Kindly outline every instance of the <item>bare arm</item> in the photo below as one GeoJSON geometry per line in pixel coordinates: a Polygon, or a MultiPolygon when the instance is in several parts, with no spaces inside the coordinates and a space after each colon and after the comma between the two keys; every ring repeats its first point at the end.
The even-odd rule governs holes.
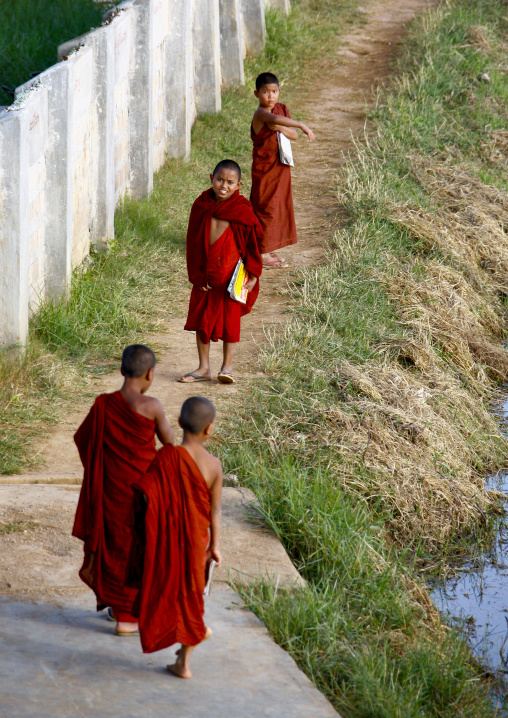
{"type": "Polygon", "coordinates": [[[268,124],[269,128],[274,131],[278,131],[286,136],[289,140],[298,140],[298,134],[297,130],[289,127],[284,127],[278,124],[268,124]]]}
{"type": "Polygon", "coordinates": [[[154,419],[156,422],[156,433],[162,444],[170,444],[175,445],[176,442],[174,433],[167,419],[161,401],[155,400],[157,403],[154,414],[154,419]]]}
{"type": "Polygon", "coordinates": [[[313,141],[315,138],[314,134],[307,125],[287,117],[273,114],[262,108],[258,108],[254,114],[253,122],[254,124],[254,131],[256,131],[256,127],[259,127],[258,132],[261,127],[259,126],[263,124],[272,125],[277,125],[286,128],[294,128],[302,130],[308,137],[309,141],[313,141]]]}
{"type": "Polygon", "coordinates": [[[222,558],[219,549],[221,518],[221,503],[223,478],[222,473],[222,466],[218,460],[218,471],[217,476],[212,485],[211,489],[212,493],[211,506],[210,541],[210,545],[208,549],[208,555],[220,565],[222,558]]]}

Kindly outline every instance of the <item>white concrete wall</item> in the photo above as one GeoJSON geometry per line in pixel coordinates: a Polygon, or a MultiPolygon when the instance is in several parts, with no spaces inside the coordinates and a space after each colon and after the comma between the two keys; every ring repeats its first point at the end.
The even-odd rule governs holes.
{"type": "MultiPolygon", "coordinates": [[[[67,293],[73,269],[83,261],[93,244],[104,249],[114,232],[114,209],[125,194],[143,198],[152,190],[154,172],[163,166],[166,157],[189,157],[192,125],[197,114],[221,110],[221,88],[243,84],[243,57],[261,50],[265,39],[264,0],[126,0],[106,15],[104,25],[58,47],[59,63],[17,89],[15,105],[0,113],[0,348],[26,342],[29,315],[43,299],[67,293]]],[[[269,0],[287,11],[289,0],[269,0]]]]}

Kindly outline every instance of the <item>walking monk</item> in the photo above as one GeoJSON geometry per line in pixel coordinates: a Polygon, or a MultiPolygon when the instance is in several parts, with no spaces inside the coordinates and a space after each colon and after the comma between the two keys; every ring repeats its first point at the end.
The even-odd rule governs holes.
{"type": "Polygon", "coordinates": [[[257,242],[262,238],[262,230],[248,200],[239,194],[241,183],[241,170],[237,163],[231,160],[220,161],[210,176],[212,187],[200,195],[193,204],[189,220],[187,239],[187,265],[189,281],[193,284],[185,330],[196,332],[199,365],[197,369],[182,376],[178,381],[188,383],[211,380],[209,357],[210,341],[223,340],[223,362],[218,377],[219,382],[226,384],[234,383],[232,364],[235,349],[240,339],[240,317],[250,312],[259,292],[259,278],[263,270],[257,242]],[[230,297],[227,289],[239,258],[242,258],[249,278],[246,285],[248,292],[247,303],[243,304],[230,297]]]}
{"type": "Polygon", "coordinates": [[[148,347],[138,344],[127,347],[123,352],[121,370],[124,380],[122,388],[114,393],[100,395],[74,437],[84,468],[84,478],[79,499],[72,534],[84,542],[84,560],[79,576],[97,595],[97,611],[110,606],[116,624],[116,635],[131,635],[138,632],[137,619],[132,613],[138,590],[127,586],[133,537],[133,494],[131,485],[147,471],[156,454],[155,433],[164,444],[174,444],[174,434],[166,418],[161,403],[156,399],[145,395],[153,380],[155,365],[155,355],[148,347]]]}
{"type": "Polygon", "coordinates": [[[167,666],[168,670],[182,678],[191,678],[189,665],[190,655],[196,646],[213,633],[203,622],[206,560],[221,562],[219,547],[222,464],[204,448],[203,444],[213,433],[215,418],[215,408],[209,400],[196,396],[186,400],[182,407],[179,422],[184,432],[182,445],[177,447],[167,445],[159,451],[148,472],[134,487],[146,501],[144,524],[144,551],[140,597],[139,622],[141,641],[144,652],[154,652],[178,643],[182,644],[175,663],[167,666]]]}
{"type": "Polygon", "coordinates": [[[280,90],[277,77],[271,73],[263,73],[257,77],[255,95],[260,104],[254,114],[251,127],[251,138],[253,143],[252,183],[251,202],[262,227],[264,238],[259,245],[264,268],[279,268],[289,266],[275,251],[297,242],[296,228],[291,187],[291,166],[282,163],[279,158],[278,133],[282,133],[291,140],[296,140],[298,136],[296,129],[302,130],[312,142],[315,138],[313,132],[305,124],[292,120],[287,107],[278,102],[280,90]]]}

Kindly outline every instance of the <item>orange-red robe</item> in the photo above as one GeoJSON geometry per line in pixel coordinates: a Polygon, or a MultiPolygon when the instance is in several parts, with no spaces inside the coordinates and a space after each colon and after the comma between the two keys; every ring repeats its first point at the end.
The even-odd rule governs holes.
{"type": "Polygon", "coordinates": [[[187,237],[187,264],[189,281],[193,284],[185,330],[199,332],[203,343],[220,340],[237,343],[240,339],[240,320],[243,315],[250,312],[259,292],[259,280],[248,295],[247,304],[243,305],[230,298],[227,288],[238,260],[241,256],[248,272],[259,278],[263,270],[257,242],[263,234],[250,202],[236,191],[227,201],[217,202],[212,187],[200,195],[193,205],[190,216],[187,237]],[[210,230],[212,217],[230,222],[230,226],[216,242],[210,245],[210,230]],[[213,288],[206,291],[199,289],[208,285],[213,288]]]}
{"type": "MultiPolygon", "coordinates": [[[[262,227],[264,238],[260,244],[260,252],[264,254],[277,250],[297,242],[297,237],[291,186],[291,166],[280,163],[277,133],[264,124],[259,133],[255,135],[251,124],[251,136],[253,143],[252,182],[251,198],[252,205],[262,227]]],[[[273,114],[291,117],[285,104],[277,103],[272,110],[273,114]]]]}
{"type": "Polygon", "coordinates": [[[100,395],[74,437],[84,468],[84,478],[79,499],[72,534],[84,542],[84,560],[79,576],[96,593],[98,610],[111,605],[119,613],[132,614],[138,590],[127,585],[129,579],[134,520],[132,483],[141,478],[148,469],[156,454],[155,439],[156,422],[140,415],[133,410],[121,393],[117,392],[100,395]]]}
{"type": "Polygon", "coordinates": [[[137,562],[142,576],[139,609],[139,627],[143,652],[154,652],[178,643],[195,646],[204,639],[206,631],[203,619],[205,575],[211,508],[211,493],[198,467],[186,449],[180,446],[167,445],[160,449],[147,474],[132,487],[140,494],[139,506],[143,506],[142,493],[147,497],[144,521],[144,554],[137,562]]]}

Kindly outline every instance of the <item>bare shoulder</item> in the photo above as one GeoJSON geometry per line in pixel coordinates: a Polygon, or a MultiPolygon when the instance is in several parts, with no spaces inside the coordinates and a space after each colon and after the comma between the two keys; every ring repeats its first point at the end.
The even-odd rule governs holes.
{"type": "Polygon", "coordinates": [[[162,404],[157,398],[143,395],[141,395],[136,403],[135,410],[142,415],[150,419],[156,419],[165,413],[162,404]]]}

